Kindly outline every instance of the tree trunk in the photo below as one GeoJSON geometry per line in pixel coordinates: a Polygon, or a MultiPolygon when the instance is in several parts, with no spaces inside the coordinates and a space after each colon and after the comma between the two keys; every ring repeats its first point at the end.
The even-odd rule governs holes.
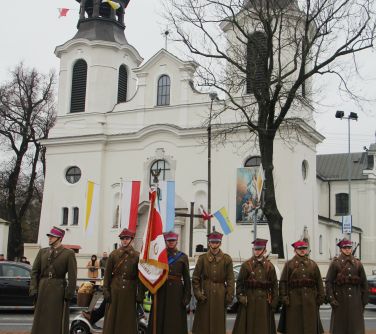
{"type": "Polygon", "coordinates": [[[19,258],[23,255],[24,251],[24,246],[22,240],[22,229],[21,224],[18,220],[13,220],[9,226],[8,248],[7,253],[7,259],[10,260],[15,260],[15,258],[19,258]]]}
{"type": "Polygon", "coordinates": [[[264,203],[263,207],[263,211],[268,221],[269,230],[270,232],[272,254],[278,254],[278,258],[284,258],[283,238],[282,231],[283,218],[278,209],[276,201],[275,194],[273,171],[274,167],[273,162],[273,146],[275,134],[269,134],[259,134],[259,144],[261,155],[262,164],[265,171],[264,203]]]}
{"type": "Polygon", "coordinates": [[[14,168],[12,172],[9,177],[7,186],[8,190],[7,207],[8,214],[7,218],[10,223],[8,241],[8,250],[7,257],[9,260],[13,260],[17,257],[23,256],[22,228],[21,224],[21,220],[17,212],[17,197],[16,195],[18,182],[21,171],[21,167],[23,158],[27,151],[28,146],[26,140],[24,140],[17,155],[14,168]]]}

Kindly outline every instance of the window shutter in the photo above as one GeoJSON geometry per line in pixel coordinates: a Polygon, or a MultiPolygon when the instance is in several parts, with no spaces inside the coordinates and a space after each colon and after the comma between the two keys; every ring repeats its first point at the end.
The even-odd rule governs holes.
{"type": "Polygon", "coordinates": [[[73,68],[72,82],[71,101],[71,107],[70,109],[71,113],[81,112],[85,111],[86,87],[87,83],[87,64],[84,60],[80,59],[75,64],[73,68]]]}
{"type": "Polygon", "coordinates": [[[255,32],[249,36],[247,47],[247,56],[246,79],[246,90],[247,94],[253,93],[257,90],[264,90],[266,87],[267,65],[267,39],[265,34],[261,32],[255,32]]]}
{"type": "Polygon", "coordinates": [[[119,69],[118,86],[118,103],[125,102],[127,101],[127,87],[128,77],[127,70],[125,65],[121,65],[119,69]]]}

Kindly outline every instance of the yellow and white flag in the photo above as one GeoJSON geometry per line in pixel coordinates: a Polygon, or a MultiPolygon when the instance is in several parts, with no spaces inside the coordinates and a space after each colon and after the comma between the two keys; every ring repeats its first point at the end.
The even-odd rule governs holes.
{"type": "Polygon", "coordinates": [[[120,4],[114,1],[108,0],[104,0],[101,2],[106,3],[108,3],[112,8],[112,9],[116,10],[120,8],[120,4]]]}
{"type": "Polygon", "coordinates": [[[260,201],[262,192],[263,190],[263,185],[265,178],[263,167],[261,163],[260,164],[256,181],[256,191],[258,202],[260,201]]]}
{"type": "Polygon", "coordinates": [[[86,197],[86,215],[84,227],[84,231],[87,235],[91,235],[93,232],[94,225],[95,221],[96,211],[98,205],[99,195],[99,185],[94,183],[93,181],[88,181],[86,197]]]}

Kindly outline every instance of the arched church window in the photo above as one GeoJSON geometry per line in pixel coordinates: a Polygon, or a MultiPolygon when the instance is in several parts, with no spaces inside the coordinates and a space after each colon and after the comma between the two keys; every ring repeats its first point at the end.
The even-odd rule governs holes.
{"type": "Polygon", "coordinates": [[[121,65],[119,68],[118,85],[118,97],[117,102],[119,103],[128,101],[127,100],[127,92],[128,76],[127,69],[125,65],[121,65]]]}
{"type": "Polygon", "coordinates": [[[256,166],[258,167],[261,163],[261,157],[259,156],[253,156],[249,158],[248,158],[244,164],[244,167],[256,167],[256,166]]]}
{"type": "Polygon", "coordinates": [[[73,69],[72,80],[71,100],[71,104],[70,113],[82,112],[86,111],[85,110],[86,89],[87,81],[87,64],[85,60],[79,59],[74,65],[73,69]]]}
{"type": "Polygon", "coordinates": [[[78,225],[79,215],[79,208],[77,207],[73,207],[72,214],[72,225],[78,225]]]}
{"type": "Polygon", "coordinates": [[[158,106],[165,105],[169,105],[170,103],[170,80],[169,76],[165,75],[162,75],[158,80],[157,99],[157,104],[158,106]]]}
{"type": "Polygon", "coordinates": [[[171,179],[171,169],[169,164],[166,160],[160,159],[161,160],[157,160],[151,165],[150,170],[150,174],[149,183],[150,185],[155,184],[160,181],[162,181],[171,179]]]}
{"type": "Polygon", "coordinates": [[[266,86],[267,64],[267,38],[265,33],[259,31],[255,32],[249,36],[247,44],[247,53],[246,76],[246,93],[248,94],[255,93],[256,90],[260,91],[264,90],[266,86]]]}
{"type": "Polygon", "coordinates": [[[65,226],[68,225],[68,219],[69,211],[68,207],[63,207],[62,210],[62,216],[61,225],[65,226]]]}

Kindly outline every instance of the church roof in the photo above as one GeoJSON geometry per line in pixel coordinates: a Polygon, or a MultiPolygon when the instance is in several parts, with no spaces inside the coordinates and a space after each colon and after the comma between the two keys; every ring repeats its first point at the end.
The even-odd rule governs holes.
{"type": "MultiPolygon", "coordinates": [[[[341,153],[339,154],[333,154],[317,155],[316,160],[316,168],[317,176],[327,181],[334,180],[340,181],[341,180],[348,180],[348,153],[341,153]]],[[[363,170],[367,169],[368,165],[368,157],[367,152],[359,152],[355,153],[351,153],[350,156],[352,166],[351,171],[351,180],[357,180],[368,179],[367,175],[363,175],[363,170]]]]}
{"type": "Polygon", "coordinates": [[[92,19],[87,19],[81,22],[80,22],[78,31],[77,32],[73,39],[78,39],[83,38],[91,41],[98,40],[102,41],[115,42],[121,44],[128,44],[124,34],[124,29],[121,25],[114,21],[109,19],[103,18],[94,18],[92,19]]]}
{"type": "Polygon", "coordinates": [[[146,70],[151,67],[159,60],[164,57],[167,57],[173,60],[177,65],[181,66],[185,66],[189,68],[194,71],[195,71],[198,66],[199,66],[196,62],[192,61],[185,61],[179,58],[170,52],[163,48],[162,48],[148,60],[138,68],[134,69],[134,72],[141,72],[146,70]]]}

